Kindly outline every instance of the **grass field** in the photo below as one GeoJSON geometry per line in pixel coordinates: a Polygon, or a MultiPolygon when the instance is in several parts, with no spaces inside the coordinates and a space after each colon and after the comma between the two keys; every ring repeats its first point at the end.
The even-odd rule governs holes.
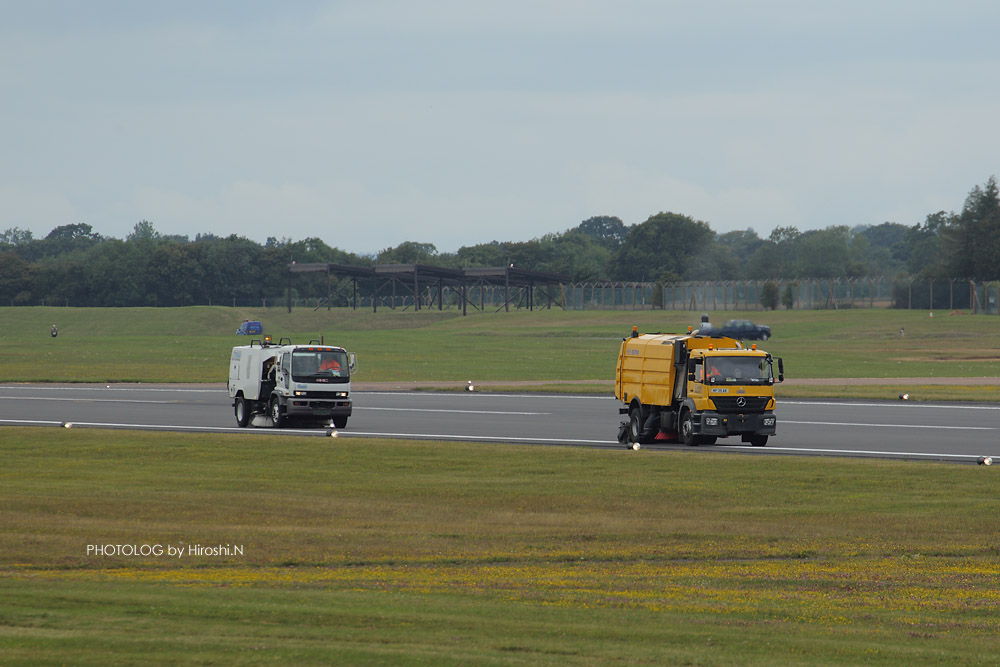
{"type": "MultiPolygon", "coordinates": [[[[993,664],[1000,630],[1000,516],[992,467],[691,452],[661,453],[321,438],[133,433],[90,429],[0,429],[0,665],[121,663],[270,664],[993,664]],[[99,556],[88,545],[163,548],[163,554],[99,556]]],[[[224,382],[235,330],[242,318],[262,319],[270,333],[302,342],[321,336],[358,354],[363,382],[474,381],[481,386],[535,382],[569,391],[586,391],[576,380],[611,380],[619,342],[635,323],[642,331],[684,331],[701,313],[547,311],[480,314],[282,310],[0,308],[0,381],[224,382]],[[61,328],[57,340],[47,335],[52,322],[61,328]]],[[[876,310],[753,314],[776,332],[765,348],[784,359],[789,378],[931,378],[919,384],[779,386],[778,395],[891,397],[899,389],[927,399],[997,400],[996,387],[974,385],[976,378],[1000,375],[1000,318],[876,310]],[[966,378],[953,386],[929,384],[940,377],[966,378]]],[[[716,323],[735,314],[711,313],[716,323]]]]}
{"type": "MultiPolygon", "coordinates": [[[[232,334],[244,318],[261,319],[269,333],[303,343],[315,337],[344,346],[358,355],[361,371],[358,381],[410,383],[471,380],[480,385],[529,381],[558,385],[561,381],[612,380],[618,345],[634,324],[642,331],[682,331],[698,322],[700,312],[621,311],[567,312],[558,310],[460,315],[457,311],[353,311],[348,309],[320,310],[248,310],[217,307],[169,309],[2,308],[0,314],[0,381],[193,382],[225,382],[231,346],[248,342],[232,334]],[[47,335],[52,322],[60,326],[60,336],[54,340],[47,335]]],[[[877,309],[845,311],[780,311],[765,313],[710,313],[715,323],[743,314],[772,325],[775,337],[761,346],[784,359],[788,378],[976,378],[1000,376],[1000,317],[949,314],[877,309]]],[[[779,396],[836,396],[893,397],[906,390],[919,399],[999,400],[1000,390],[994,386],[970,388],[964,384],[913,387],[912,381],[869,388],[842,385],[831,389],[780,386],[779,396]]],[[[586,387],[568,387],[573,391],[587,391],[586,387]]]]}
{"type": "Polygon", "coordinates": [[[355,443],[337,439],[233,435],[140,434],[111,431],[4,428],[0,477],[0,660],[4,664],[183,662],[203,664],[317,663],[332,664],[994,664],[998,647],[1000,551],[996,482],[992,469],[974,466],[681,452],[659,453],[390,441],[355,443]],[[174,547],[185,555],[101,557],[87,552],[92,544],[174,547]],[[241,547],[243,555],[189,555],[191,545],[241,547]]]}

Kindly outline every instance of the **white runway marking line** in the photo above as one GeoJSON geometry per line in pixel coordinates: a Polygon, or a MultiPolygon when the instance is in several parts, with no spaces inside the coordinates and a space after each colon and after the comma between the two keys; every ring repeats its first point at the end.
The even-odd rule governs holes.
{"type": "MultiPolygon", "coordinates": [[[[465,392],[456,391],[452,392],[426,392],[404,391],[374,391],[354,390],[352,394],[361,394],[367,396],[379,395],[388,396],[397,396],[424,397],[438,399],[443,398],[453,400],[457,398],[487,398],[496,399],[500,398],[533,399],[538,399],[540,395],[524,394],[499,393],[465,392]]],[[[542,394],[546,399],[571,400],[589,399],[604,400],[617,400],[613,396],[593,395],[570,395],[542,394]]]]}
{"type": "Polygon", "coordinates": [[[470,410],[448,409],[408,408],[360,406],[354,404],[353,411],[371,411],[375,410],[382,411],[409,412],[450,413],[458,413],[474,415],[483,415],[487,414],[504,415],[549,415],[552,413],[542,412],[505,411],[470,410]]]}
{"type": "Polygon", "coordinates": [[[8,396],[0,396],[0,400],[16,400],[39,401],[87,402],[92,403],[98,403],[102,402],[109,403],[138,403],[161,404],[181,404],[176,401],[160,400],[135,399],[121,398],[116,399],[106,398],[108,399],[92,398],[44,397],[8,396]]]}
{"type": "Polygon", "coordinates": [[[34,425],[60,425],[64,422],[59,421],[45,420],[24,420],[11,419],[7,420],[0,420],[0,423],[4,424],[21,425],[27,424],[34,425]]]}
{"type": "Polygon", "coordinates": [[[858,407],[867,407],[882,408],[886,407],[936,409],[971,410],[988,410],[995,411],[1000,410],[1000,406],[992,405],[958,405],[914,402],[897,402],[889,400],[879,403],[838,402],[828,401],[805,401],[785,400],[778,398],[777,403],[779,408],[786,405],[815,406],[858,407]]]}
{"type": "Polygon", "coordinates": [[[986,431],[997,430],[993,427],[967,426],[949,426],[902,424],[870,423],[834,422],[807,421],[779,420],[783,424],[812,425],[859,427],[907,428],[916,429],[968,430],[986,431]]]}
{"type": "Polygon", "coordinates": [[[339,431],[340,437],[361,436],[370,437],[391,438],[395,439],[404,438],[435,439],[467,441],[527,442],[534,443],[590,444],[611,445],[621,445],[617,441],[603,440],[548,438],[508,437],[496,436],[477,436],[430,434],[402,433],[389,433],[348,431],[339,431]]]}
{"type": "Polygon", "coordinates": [[[982,455],[972,454],[954,454],[886,451],[870,450],[849,450],[787,447],[776,447],[769,445],[762,448],[756,448],[748,446],[736,445],[741,449],[753,450],[757,453],[767,453],[767,451],[800,453],[798,452],[825,454],[862,455],[896,458],[922,457],[929,458],[940,458],[975,459],[982,455]]]}
{"type": "MultiPolygon", "coordinates": [[[[875,456],[893,458],[977,459],[982,454],[966,454],[882,451],[876,450],[850,450],[767,446],[759,447],[732,444],[715,447],[702,447],[699,451],[724,453],[728,450],[745,450],[760,454],[776,452],[875,456]]],[[[616,440],[601,440],[503,437],[430,434],[387,433],[351,431],[338,431],[341,438],[354,436],[396,439],[407,438],[473,442],[478,441],[581,444],[623,446],[616,440]]],[[[116,428],[143,430],[164,430],[198,432],[278,434],[324,436],[328,430],[255,428],[182,426],[111,423],[73,422],[77,427],[116,428]]],[[[59,425],[64,422],[36,420],[0,420],[0,424],[12,424],[59,425]]],[[[669,449],[681,451],[680,446],[669,449]]]]}
{"type": "MultiPolygon", "coordinates": [[[[261,428],[215,427],[181,426],[139,424],[82,422],[75,421],[73,425],[79,427],[115,428],[155,430],[195,431],[230,433],[243,433],[313,435],[325,435],[329,428],[319,429],[283,429],[261,428]]],[[[571,439],[477,436],[433,434],[362,432],[357,431],[337,431],[341,437],[357,436],[376,437],[395,439],[406,438],[435,439],[469,441],[501,441],[548,442],[570,444],[620,444],[615,441],[571,439]]],[[[63,422],[32,420],[0,420],[0,423],[27,424],[50,424],[57,425],[63,422]]]]}
{"type": "Polygon", "coordinates": [[[0,386],[0,390],[12,390],[21,391],[30,390],[53,391],[79,391],[112,392],[148,392],[171,393],[226,393],[226,388],[201,389],[189,388],[162,388],[135,386],[100,387],[94,386],[56,386],[44,387],[36,385],[28,386],[0,386]]]}

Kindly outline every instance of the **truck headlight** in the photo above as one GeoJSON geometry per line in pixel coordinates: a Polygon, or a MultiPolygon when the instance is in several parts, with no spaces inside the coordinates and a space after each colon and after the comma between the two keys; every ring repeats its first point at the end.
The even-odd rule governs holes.
{"type": "Polygon", "coordinates": [[[705,417],[705,424],[708,426],[719,426],[719,417],[705,417]]]}
{"type": "Polygon", "coordinates": [[[774,426],[776,421],[776,417],[765,417],[762,422],[764,426],[774,426]]]}
{"type": "Polygon", "coordinates": [[[294,395],[298,397],[305,396],[307,392],[305,391],[296,391],[295,390],[294,395]]]}

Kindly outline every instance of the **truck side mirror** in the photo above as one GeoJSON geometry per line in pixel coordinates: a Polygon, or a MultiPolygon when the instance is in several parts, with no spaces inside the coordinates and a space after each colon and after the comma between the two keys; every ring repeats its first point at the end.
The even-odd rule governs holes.
{"type": "Polygon", "coordinates": [[[778,358],[778,368],[779,372],[778,379],[779,382],[783,382],[784,377],[782,376],[784,375],[783,368],[783,360],[782,358],[778,358]]]}
{"type": "Polygon", "coordinates": [[[358,372],[357,366],[356,357],[354,353],[349,353],[349,370],[352,375],[358,372]]]}

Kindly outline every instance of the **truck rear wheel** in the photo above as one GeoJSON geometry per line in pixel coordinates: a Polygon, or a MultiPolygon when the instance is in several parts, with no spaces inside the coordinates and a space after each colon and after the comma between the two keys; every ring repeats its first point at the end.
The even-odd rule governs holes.
{"type": "Polygon", "coordinates": [[[247,402],[243,396],[240,396],[235,399],[234,410],[236,420],[239,427],[243,428],[248,426],[250,419],[250,411],[247,402]]]}
{"type": "Polygon", "coordinates": [[[273,425],[275,428],[279,428],[284,424],[285,418],[281,411],[280,403],[276,397],[272,397],[269,406],[269,413],[272,419],[273,425]]]}

